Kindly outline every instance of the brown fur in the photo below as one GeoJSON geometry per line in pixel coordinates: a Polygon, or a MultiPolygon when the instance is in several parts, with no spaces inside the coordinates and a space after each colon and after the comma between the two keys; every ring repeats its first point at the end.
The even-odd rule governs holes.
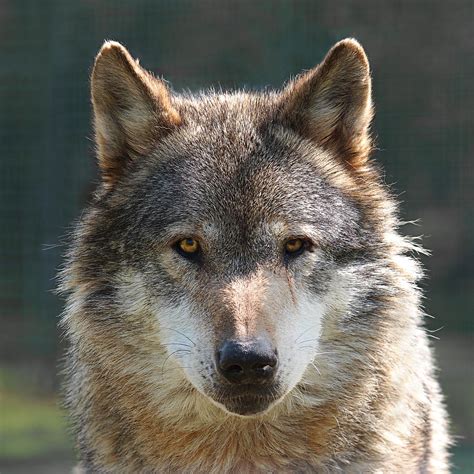
{"type": "Polygon", "coordinates": [[[104,174],[106,185],[111,185],[119,178],[126,166],[126,161],[150,152],[157,138],[163,137],[174,127],[180,124],[181,120],[178,113],[171,105],[168,91],[164,83],[154,77],[148,72],[140,68],[138,64],[119,43],[108,42],[103,47],[95,62],[91,80],[92,88],[92,100],[94,108],[96,136],[100,166],[104,174]]]}
{"type": "MultiPolygon", "coordinates": [[[[62,279],[62,289],[70,294],[63,322],[69,339],[67,401],[76,431],[82,469],[86,472],[197,472],[201,473],[282,472],[420,472],[439,473],[448,471],[446,416],[422,319],[417,281],[422,271],[411,253],[419,248],[398,233],[396,205],[369,157],[372,147],[369,130],[372,113],[370,70],[364,50],[355,40],[344,40],[331,49],[322,64],[293,81],[280,93],[180,96],[170,93],[164,83],[142,69],[119,43],[105,43],[96,60],[91,82],[99,160],[104,180],[94,203],[79,224],[62,279]],[[179,355],[191,353],[212,371],[200,347],[182,330],[166,327],[156,309],[163,301],[179,299],[184,292],[193,305],[190,315],[206,314],[206,319],[182,323],[212,333],[212,345],[226,338],[266,333],[273,339],[294,321],[284,319],[288,313],[296,318],[304,298],[323,300],[325,310],[318,341],[303,330],[294,341],[319,345],[298,383],[265,412],[244,418],[224,410],[190,379],[179,355]],[[179,258],[169,245],[189,235],[199,240],[209,260],[205,273],[179,258]],[[300,235],[311,240],[314,247],[296,269],[275,258],[286,237],[300,235]],[[147,221],[164,199],[168,199],[162,213],[185,201],[176,213],[192,213],[196,202],[212,203],[198,212],[199,224],[189,227],[190,218],[152,226],[147,221]],[[154,181],[164,174],[177,175],[187,168],[171,194],[152,199],[156,188],[168,184],[154,181]],[[317,219],[318,225],[300,224],[292,209],[301,204],[297,216],[325,211],[317,219]],[[265,245],[257,240],[267,231],[281,245],[267,254],[265,245]],[[323,191],[314,190],[304,176],[314,175],[324,184],[323,191]],[[210,226],[208,221],[224,207],[219,223],[224,232],[210,226]],[[172,330],[179,339],[169,344],[163,336],[172,330]],[[290,159],[284,171],[278,166],[290,159]]],[[[292,359],[301,359],[300,348],[296,347],[292,359]]]]}
{"type": "Polygon", "coordinates": [[[371,86],[369,65],[363,49],[352,40],[343,40],[331,49],[320,66],[300,77],[287,88],[285,100],[289,104],[284,108],[283,115],[288,123],[313,140],[326,147],[334,148],[337,154],[345,157],[345,164],[353,168],[359,167],[366,161],[371,150],[371,142],[368,133],[368,128],[372,118],[371,86]]]}

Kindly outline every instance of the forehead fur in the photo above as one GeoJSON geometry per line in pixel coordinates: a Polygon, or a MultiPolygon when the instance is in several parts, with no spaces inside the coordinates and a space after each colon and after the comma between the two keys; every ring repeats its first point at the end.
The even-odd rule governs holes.
{"type": "Polygon", "coordinates": [[[104,225],[119,241],[132,236],[137,241],[155,239],[159,241],[198,233],[230,246],[232,242],[258,241],[259,249],[268,244],[270,237],[274,240],[301,234],[313,238],[318,244],[337,252],[364,248],[371,240],[381,242],[394,221],[393,204],[368,157],[371,148],[368,130],[371,117],[370,74],[365,54],[356,41],[346,40],[335,46],[320,65],[297,78],[279,91],[220,93],[213,90],[196,94],[176,94],[169,90],[165,83],[143,70],[121,45],[106,44],[97,57],[92,80],[96,129],[108,147],[99,148],[99,157],[104,174],[102,191],[98,195],[99,213],[104,219],[104,225]],[[138,149],[136,145],[138,128],[143,132],[147,147],[138,149]],[[134,101],[128,100],[128,89],[133,93],[134,101]],[[115,134],[107,135],[109,125],[115,134]]]}
{"type": "Polygon", "coordinates": [[[271,119],[279,108],[279,94],[273,91],[265,92],[248,92],[244,91],[224,92],[219,93],[212,89],[206,92],[202,91],[198,94],[173,95],[175,105],[187,123],[210,125],[219,125],[225,127],[230,125],[234,128],[240,128],[247,131],[249,126],[256,126],[271,119]]]}
{"type": "MultiPolygon", "coordinates": [[[[232,94],[213,94],[176,98],[174,105],[184,119],[180,128],[164,139],[157,140],[156,147],[150,156],[136,163],[136,167],[122,183],[135,196],[132,202],[146,210],[145,222],[155,221],[155,227],[163,229],[167,226],[182,222],[189,226],[200,226],[205,222],[225,226],[228,233],[236,227],[242,232],[260,228],[261,224],[293,224],[317,227],[317,232],[336,235],[339,228],[349,235],[357,226],[359,216],[356,202],[327,179],[325,166],[330,162],[332,173],[339,167],[342,173],[347,173],[328,151],[283,126],[274,119],[278,106],[275,93],[251,94],[239,92],[232,94]]],[[[121,199],[124,199],[123,187],[119,185],[121,199]]]]}

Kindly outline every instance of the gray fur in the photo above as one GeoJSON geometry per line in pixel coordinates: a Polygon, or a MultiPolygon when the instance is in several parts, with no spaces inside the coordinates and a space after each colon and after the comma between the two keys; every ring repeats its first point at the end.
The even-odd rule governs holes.
{"type": "MultiPolygon", "coordinates": [[[[67,402],[77,434],[81,462],[85,472],[448,472],[446,417],[422,320],[417,282],[421,274],[412,241],[399,235],[395,201],[383,184],[377,166],[369,159],[370,81],[365,56],[359,45],[350,40],[335,49],[309,79],[319,85],[319,76],[344,81],[332,69],[348,55],[357,77],[366,88],[348,101],[347,109],[337,109],[342,124],[351,119],[350,138],[333,123],[324,138],[314,132],[319,117],[297,111],[300,89],[307,87],[308,79],[297,79],[281,93],[209,92],[196,95],[170,95],[168,105],[175,120],[143,156],[129,155],[120,166],[106,160],[117,160],[117,145],[101,145],[115,155],[99,155],[105,174],[113,170],[78,224],[61,282],[69,297],[63,323],[70,342],[68,361],[67,402]],[[283,275],[287,275],[296,307],[300,298],[325,302],[320,336],[308,341],[303,331],[293,342],[294,350],[272,389],[269,409],[254,417],[239,417],[216,405],[222,386],[210,355],[215,348],[202,347],[184,333],[174,339],[182,354],[164,346],[162,319],[156,307],[179,308],[191,300],[196,311],[193,324],[210,334],[210,342],[232,333],[232,309],[221,297],[235,281],[249,281],[264,270],[263,287],[268,288],[283,275]],[[195,229],[206,248],[195,261],[183,261],[169,249],[178,236],[176,228],[195,229]],[[300,257],[289,259],[282,254],[282,238],[274,224],[303,230],[312,244],[300,257]],[[292,388],[286,383],[303,350],[312,345],[318,346],[298,383],[292,388]],[[186,373],[187,355],[200,363],[198,388],[186,373]]],[[[275,322],[264,323],[279,332],[275,322]]],[[[276,303],[289,308],[286,300],[276,303]]],[[[94,100],[102,100],[98,91],[94,100]]]]}

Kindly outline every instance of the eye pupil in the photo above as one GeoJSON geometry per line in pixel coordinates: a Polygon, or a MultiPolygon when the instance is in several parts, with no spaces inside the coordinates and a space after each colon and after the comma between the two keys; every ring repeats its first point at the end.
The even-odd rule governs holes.
{"type": "Polygon", "coordinates": [[[199,249],[199,246],[198,241],[192,238],[186,238],[181,240],[178,243],[178,248],[183,252],[186,254],[193,254],[197,253],[199,249]]]}

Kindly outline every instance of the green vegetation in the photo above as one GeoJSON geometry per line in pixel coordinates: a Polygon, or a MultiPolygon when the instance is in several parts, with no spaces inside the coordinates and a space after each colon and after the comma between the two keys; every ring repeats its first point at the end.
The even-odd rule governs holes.
{"type": "Polygon", "coordinates": [[[67,432],[67,424],[63,412],[54,398],[30,394],[27,387],[6,370],[1,370],[0,375],[0,459],[23,459],[35,457],[63,456],[72,456],[71,442],[67,432]]]}

